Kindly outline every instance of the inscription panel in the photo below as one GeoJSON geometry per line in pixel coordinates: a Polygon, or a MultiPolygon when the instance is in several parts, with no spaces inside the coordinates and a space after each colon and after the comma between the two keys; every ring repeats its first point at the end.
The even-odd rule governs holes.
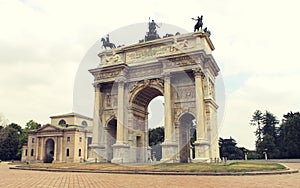
{"type": "Polygon", "coordinates": [[[170,46],[165,45],[165,46],[154,47],[150,48],[142,48],[138,50],[129,52],[126,53],[126,63],[128,64],[133,63],[140,60],[148,59],[157,57],[168,54],[170,51],[170,46]]]}

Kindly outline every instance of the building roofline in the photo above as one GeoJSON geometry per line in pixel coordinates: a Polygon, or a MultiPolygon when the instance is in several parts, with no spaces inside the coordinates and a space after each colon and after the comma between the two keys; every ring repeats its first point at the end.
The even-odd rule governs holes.
{"type": "Polygon", "coordinates": [[[51,120],[53,118],[58,118],[73,117],[77,117],[89,120],[91,120],[92,122],[93,118],[86,116],[73,112],[70,113],[62,114],[63,115],[58,115],[50,116],[51,120]]]}

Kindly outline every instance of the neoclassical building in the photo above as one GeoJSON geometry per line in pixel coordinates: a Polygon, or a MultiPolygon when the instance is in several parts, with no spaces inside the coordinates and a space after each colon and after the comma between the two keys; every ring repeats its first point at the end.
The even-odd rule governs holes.
{"type": "Polygon", "coordinates": [[[22,162],[83,162],[87,160],[88,156],[88,144],[91,143],[92,135],[91,128],[93,124],[93,119],[79,114],[73,113],[61,115],[51,117],[51,123],[47,124],[36,130],[30,131],[28,134],[28,141],[27,145],[23,146],[22,157],[22,162]]]}
{"type": "Polygon", "coordinates": [[[158,96],[164,96],[164,131],[164,141],[162,145],[162,161],[171,162],[204,162],[219,157],[217,118],[217,108],[215,92],[215,79],[220,70],[212,55],[214,47],[207,33],[197,32],[173,36],[122,47],[105,51],[99,54],[101,62],[97,68],[89,71],[94,77],[94,83],[95,93],[93,137],[91,147],[95,158],[100,161],[107,161],[115,163],[146,163],[150,158],[150,148],[148,144],[148,106],[151,100],[158,96]],[[196,140],[193,144],[194,148],[192,153],[190,142],[190,129],[195,124],[196,134],[196,140]]]}

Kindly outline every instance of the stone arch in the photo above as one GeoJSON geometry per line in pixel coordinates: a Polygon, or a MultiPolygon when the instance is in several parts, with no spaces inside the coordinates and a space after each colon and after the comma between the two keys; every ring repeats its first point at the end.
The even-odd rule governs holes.
{"type": "Polygon", "coordinates": [[[151,93],[151,91],[155,91],[154,92],[152,95],[152,96],[151,100],[148,101],[148,105],[150,101],[157,96],[163,96],[164,91],[163,84],[163,80],[159,79],[154,79],[156,80],[146,80],[139,82],[134,85],[132,90],[130,92],[129,104],[135,103],[134,102],[142,91],[147,91],[145,92],[151,93]]]}
{"type": "Polygon", "coordinates": [[[106,126],[106,136],[107,146],[106,144],[107,152],[107,161],[110,163],[113,157],[113,146],[116,142],[117,134],[117,120],[115,116],[112,116],[106,123],[105,128],[106,126]]]}
{"type": "Polygon", "coordinates": [[[186,163],[191,162],[191,159],[195,157],[193,143],[196,139],[196,135],[195,122],[194,123],[195,117],[192,113],[186,112],[187,113],[182,113],[182,114],[179,118],[179,127],[178,125],[179,131],[178,137],[179,151],[179,159],[181,163],[186,163]]]}
{"type": "Polygon", "coordinates": [[[162,80],[158,79],[153,80],[149,80],[143,81],[132,90],[129,100],[129,104],[130,108],[129,113],[129,117],[131,125],[129,125],[132,144],[135,148],[135,154],[132,154],[135,156],[133,162],[146,162],[150,160],[151,154],[151,149],[148,142],[149,138],[148,137],[148,106],[151,101],[158,96],[163,96],[163,87],[162,80]]]}
{"type": "Polygon", "coordinates": [[[51,138],[49,138],[45,140],[45,155],[44,162],[47,163],[52,163],[53,159],[54,161],[55,149],[55,141],[51,138]]]}

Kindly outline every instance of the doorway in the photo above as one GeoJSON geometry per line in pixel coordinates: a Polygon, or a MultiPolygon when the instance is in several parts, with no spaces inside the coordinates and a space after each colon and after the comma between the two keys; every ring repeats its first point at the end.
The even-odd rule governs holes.
{"type": "Polygon", "coordinates": [[[44,163],[52,163],[54,159],[54,143],[53,139],[49,139],[46,141],[45,154],[44,163]]]}

